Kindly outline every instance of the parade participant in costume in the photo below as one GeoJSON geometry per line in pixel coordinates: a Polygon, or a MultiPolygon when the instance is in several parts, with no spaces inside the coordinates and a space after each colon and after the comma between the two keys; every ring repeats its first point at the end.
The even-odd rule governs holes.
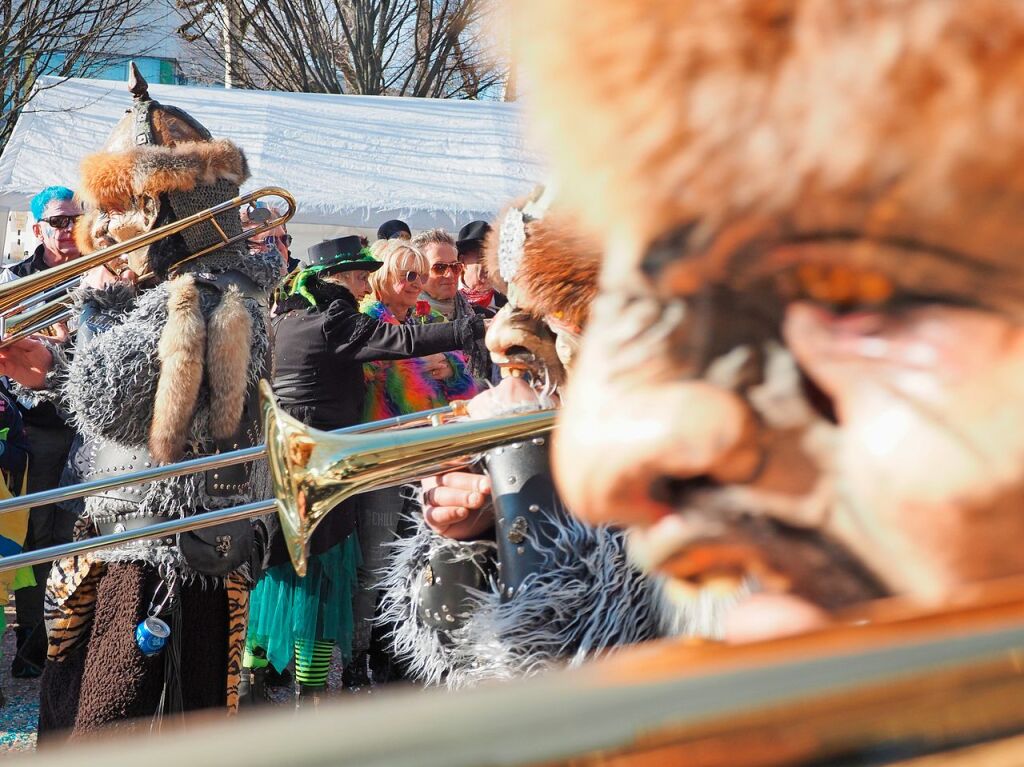
{"type": "Polygon", "coordinates": [[[637,555],[686,584],[713,574],[757,573],[767,593],[741,603],[728,619],[735,638],[759,638],[820,625],[833,612],[885,594],[933,606],[947,605],[969,584],[1024,573],[1024,428],[1024,226],[1022,222],[1024,143],[1015,116],[1024,113],[1018,74],[1024,65],[1024,11],[1020,3],[834,0],[631,2],[525,0],[516,6],[524,76],[530,78],[535,127],[545,137],[563,200],[603,243],[602,293],[594,303],[555,442],[556,477],[570,508],[592,521],[633,523],[637,555]]]}
{"type": "MultiPolygon", "coordinates": [[[[713,635],[720,611],[736,598],[733,594],[704,593],[700,608],[683,617],[665,609],[660,587],[626,561],[624,534],[610,527],[584,524],[568,515],[553,486],[546,437],[491,450],[484,459],[485,475],[454,471],[424,483],[423,516],[415,515],[414,534],[394,545],[386,582],[383,617],[393,628],[394,652],[418,680],[455,687],[533,674],[561,665],[576,665],[609,649],[673,633],[713,635]]],[[[547,395],[563,382],[597,287],[598,260],[594,243],[579,235],[573,222],[554,213],[543,219],[548,199],[539,193],[502,215],[486,254],[490,271],[509,300],[489,329],[486,343],[503,370],[530,371],[540,392],[516,376],[469,402],[471,416],[503,415],[551,405],[547,395]]]]}
{"type": "MultiPolygon", "coordinates": [[[[101,287],[103,267],[88,275],[77,299],[84,317],[72,361],[52,345],[30,338],[0,352],[0,368],[21,383],[65,402],[86,442],[79,455],[83,480],[260,442],[255,384],[266,372],[270,345],[267,304],[281,264],[276,254],[252,256],[241,242],[193,260],[190,255],[222,240],[208,222],[128,254],[133,274],[154,273],[156,285],[138,292],[129,279],[101,287]]],[[[55,562],[47,586],[48,659],[41,688],[39,738],[84,735],[137,718],[147,721],[164,714],[203,708],[235,709],[249,588],[261,569],[269,521],[241,521],[167,538],[148,539],[55,562]],[[164,630],[150,619],[161,619],[171,632],[161,653],[144,654],[150,635],[164,630]]],[[[91,208],[75,229],[83,253],[122,240],[233,198],[249,173],[243,152],[229,141],[215,140],[191,115],[149,99],[146,84],[132,65],[133,105],[102,149],[82,162],[82,197],[91,208]]],[[[265,465],[253,464],[111,490],[88,498],[75,535],[89,537],[264,498],[270,490],[265,465]]],[[[229,235],[241,235],[239,215],[233,209],[217,217],[218,227],[229,235]]]]}
{"type": "MultiPolygon", "coordinates": [[[[318,429],[329,430],[361,423],[366,392],[363,363],[381,360],[395,360],[460,348],[463,343],[483,336],[483,322],[475,317],[457,323],[404,325],[381,321],[357,312],[357,302],[369,293],[368,276],[382,267],[356,237],[352,235],[320,243],[309,249],[308,265],[284,283],[274,323],[275,341],[274,390],[283,408],[293,416],[318,429]]],[[[325,689],[331,654],[336,644],[348,661],[354,625],[352,603],[360,552],[353,532],[355,515],[336,509],[318,526],[311,541],[311,554],[307,574],[300,578],[295,573],[280,536],[275,537],[273,563],[253,594],[246,665],[257,668],[253,693],[258,698],[262,671],[268,661],[281,672],[295,655],[298,699],[314,699],[325,689]]]]}

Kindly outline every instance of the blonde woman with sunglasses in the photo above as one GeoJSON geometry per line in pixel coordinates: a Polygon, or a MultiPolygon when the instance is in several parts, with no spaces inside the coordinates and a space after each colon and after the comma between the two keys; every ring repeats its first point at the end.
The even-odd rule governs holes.
{"type": "MultiPolygon", "coordinates": [[[[470,373],[464,352],[449,352],[415,359],[374,362],[365,364],[366,392],[363,415],[366,421],[441,406],[455,399],[471,399],[483,387],[470,373]]],[[[363,558],[360,593],[356,600],[356,649],[367,651],[350,668],[362,668],[362,677],[346,678],[348,685],[361,686],[370,683],[397,680],[400,676],[391,664],[383,638],[370,634],[378,595],[376,574],[387,562],[387,542],[393,541],[398,533],[406,501],[397,487],[360,496],[357,522],[363,558]]],[[[372,294],[363,304],[361,311],[379,321],[397,325],[446,324],[446,318],[420,298],[431,265],[419,249],[407,241],[390,240],[375,242],[370,251],[383,265],[369,277],[372,294]]],[[[473,345],[475,339],[467,337],[465,346],[473,345]]]]}

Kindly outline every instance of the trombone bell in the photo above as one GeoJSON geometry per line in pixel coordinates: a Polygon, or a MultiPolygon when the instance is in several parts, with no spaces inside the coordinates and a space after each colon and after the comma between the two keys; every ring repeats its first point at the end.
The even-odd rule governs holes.
{"type": "Polygon", "coordinates": [[[497,419],[461,422],[427,428],[356,435],[336,435],[314,429],[291,417],[277,406],[269,383],[262,381],[260,390],[268,457],[282,532],[297,575],[304,576],[306,572],[309,540],[320,521],[341,502],[356,494],[397,485],[432,474],[465,466],[480,453],[506,443],[540,437],[554,429],[556,412],[550,410],[497,419]]]}

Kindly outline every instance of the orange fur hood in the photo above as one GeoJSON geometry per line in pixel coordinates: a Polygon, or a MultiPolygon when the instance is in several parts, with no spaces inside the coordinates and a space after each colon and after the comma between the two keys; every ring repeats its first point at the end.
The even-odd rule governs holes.
{"type": "Polygon", "coordinates": [[[124,210],[131,206],[134,199],[143,196],[157,197],[165,192],[190,192],[198,186],[207,186],[223,180],[239,185],[249,178],[249,167],[243,151],[228,139],[197,142],[183,142],[172,147],[149,145],[141,146],[126,152],[100,152],[87,157],[82,161],[80,194],[88,204],[106,210],[124,210]]]}

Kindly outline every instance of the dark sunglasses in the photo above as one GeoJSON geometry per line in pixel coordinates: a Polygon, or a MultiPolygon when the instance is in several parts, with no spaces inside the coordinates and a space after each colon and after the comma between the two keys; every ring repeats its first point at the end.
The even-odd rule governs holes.
{"type": "Polygon", "coordinates": [[[292,243],[293,239],[291,235],[287,234],[277,237],[286,247],[290,247],[292,243]]]}
{"type": "Polygon", "coordinates": [[[248,239],[249,244],[256,246],[265,246],[269,247],[274,245],[276,240],[275,236],[267,236],[265,237],[248,239]]]}
{"type": "Polygon", "coordinates": [[[414,283],[419,282],[421,283],[426,281],[424,275],[412,270],[405,272],[404,281],[411,284],[414,283]]]}
{"type": "Polygon", "coordinates": [[[458,262],[453,263],[435,263],[430,266],[430,270],[433,275],[439,276],[443,276],[450,272],[453,277],[458,277],[464,272],[464,264],[458,262]]]}
{"type": "Polygon", "coordinates": [[[42,221],[52,228],[58,230],[63,230],[68,228],[73,225],[76,220],[80,217],[80,214],[76,215],[60,215],[43,218],[42,221]]]}

